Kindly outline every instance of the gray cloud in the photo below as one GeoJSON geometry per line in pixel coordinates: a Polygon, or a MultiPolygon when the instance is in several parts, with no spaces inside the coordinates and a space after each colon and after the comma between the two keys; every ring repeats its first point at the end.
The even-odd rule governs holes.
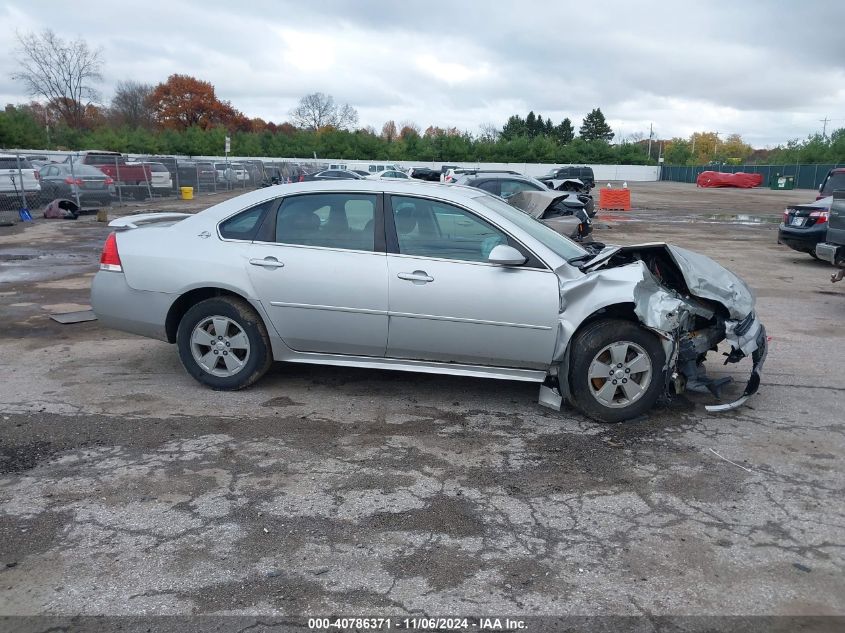
{"type": "MultiPolygon", "coordinates": [[[[319,89],[359,108],[362,123],[378,127],[389,118],[477,131],[479,123],[503,123],[510,114],[531,109],[557,121],[568,115],[576,124],[591,109],[599,105],[621,136],[646,131],[651,122],[660,137],[685,136],[696,130],[738,132],[758,145],[780,143],[818,130],[824,115],[838,120],[833,125],[845,125],[845,39],[841,35],[845,4],[815,1],[672,3],[646,1],[593,3],[463,1],[439,8],[424,4],[361,2],[169,2],[147,0],[144,11],[83,1],[46,7],[14,0],[0,8],[0,48],[14,49],[14,27],[24,30],[51,27],[65,37],[82,37],[105,51],[104,98],[110,98],[115,82],[126,78],[155,83],[178,71],[213,82],[219,95],[249,115],[282,122],[299,97],[319,89]]],[[[9,54],[0,58],[0,100],[25,101],[20,85],[9,80],[15,61],[9,54]]]]}

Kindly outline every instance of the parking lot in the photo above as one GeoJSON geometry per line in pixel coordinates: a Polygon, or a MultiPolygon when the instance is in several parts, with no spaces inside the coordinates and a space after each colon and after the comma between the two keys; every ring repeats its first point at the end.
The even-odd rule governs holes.
{"type": "MultiPolygon", "coordinates": [[[[107,228],[92,216],[0,227],[0,410],[0,612],[7,614],[403,614],[845,615],[845,426],[842,415],[845,284],[830,284],[832,267],[776,244],[777,225],[786,204],[814,200],[814,191],[703,190],[684,183],[631,183],[634,210],[598,213],[595,238],[608,243],[667,241],[705,253],[744,277],[758,294],[758,312],[772,340],[760,392],[735,413],[707,414],[708,396],[678,396],[641,419],[618,425],[599,425],[566,408],[560,414],[538,406],[536,384],[308,365],[277,366],[253,388],[233,394],[201,388],[183,369],[172,345],[103,329],[96,321],[62,326],[47,315],[85,308],[107,228]]],[[[199,208],[232,193],[129,206],[111,215],[150,209],[199,208]]],[[[710,375],[732,375],[736,395],[747,380],[748,361],[724,369],[719,355],[710,355],[710,375]]]]}

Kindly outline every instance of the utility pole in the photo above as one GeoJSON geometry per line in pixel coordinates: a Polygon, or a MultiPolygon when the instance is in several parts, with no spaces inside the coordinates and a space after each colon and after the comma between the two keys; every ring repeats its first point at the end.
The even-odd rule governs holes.
{"type": "Polygon", "coordinates": [[[831,121],[830,120],[827,116],[823,119],[818,121],[823,122],[823,132],[822,134],[823,138],[826,138],[826,129],[827,123],[831,121]]]}
{"type": "Polygon", "coordinates": [[[654,124],[650,123],[649,143],[648,144],[648,159],[650,162],[651,156],[651,150],[653,134],[653,125],[654,124]]]}
{"type": "Polygon", "coordinates": [[[718,150],[719,134],[722,132],[717,131],[713,134],[715,134],[714,153],[714,158],[715,160],[716,156],[718,150]]]}

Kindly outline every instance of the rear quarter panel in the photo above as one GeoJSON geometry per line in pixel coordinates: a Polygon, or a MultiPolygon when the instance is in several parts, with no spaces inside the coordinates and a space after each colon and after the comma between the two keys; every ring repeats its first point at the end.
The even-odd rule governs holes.
{"type": "Polygon", "coordinates": [[[196,288],[205,287],[216,287],[230,290],[255,301],[255,294],[246,270],[249,243],[220,241],[216,233],[216,222],[202,221],[196,216],[170,226],[151,226],[117,233],[118,250],[128,285],[133,289],[179,295],[196,288]]]}

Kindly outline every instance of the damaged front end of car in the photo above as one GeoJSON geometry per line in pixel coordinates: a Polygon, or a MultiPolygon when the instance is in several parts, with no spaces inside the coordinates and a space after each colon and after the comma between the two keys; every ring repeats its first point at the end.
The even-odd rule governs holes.
{"type": "Polygon", "coordinates": [[[704,363],[708,352],[715,351],[723,340],[732,347],[724,360],[725,364],[738,362],[749,356],[752,361],[751,374],[742,395],[734,401],[705,406],[711,413],[739,408],[759,387],[762,368],[767,352],[767,337],[765,329],[754,313],[754,296],[750,288],[736,275],[706,256],[672,245],[659,243],[625,247],[610,247],[572,263],[578,267],[575,275],[572,266],[562,266],[558,271],[561,304],[554,361],[550,376],[541,388],[540,403],[558,409],[563,399],[571,400],[569,390],[569,362],[572,339],[578,329],[592,320],[612,316],[634,319],[659,337],[665,353],[666,365],[662,368],[665,381],[664,394],[688,391],[709,393],[720,400],[722,387],[732,379],[728,377],[713,379],[707,375],[704,363]]]}

